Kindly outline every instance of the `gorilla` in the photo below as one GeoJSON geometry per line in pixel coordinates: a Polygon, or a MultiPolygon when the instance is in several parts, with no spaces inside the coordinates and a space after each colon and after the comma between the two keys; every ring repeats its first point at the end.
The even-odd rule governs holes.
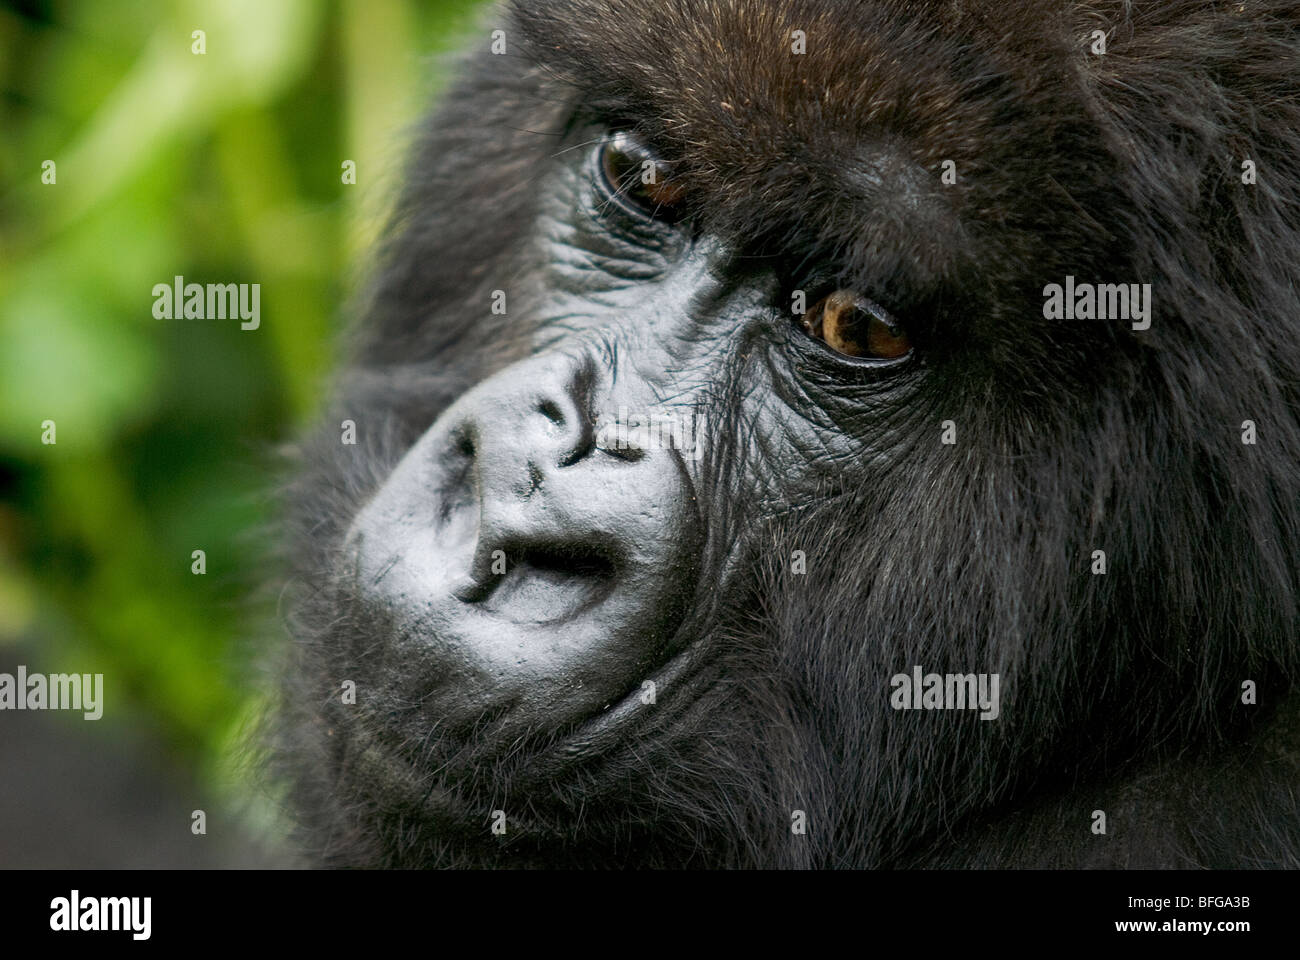
{"type": "Polygon", "coordinates": [[[422,124],[322,424],[300,444],[287,504],[286,651],[275,745],[302,849],[318,865],[353,867],[1300,867],[1300,690],[1300,4],[1291,0],[657,0],[522,0],[493,10],[432,117],[422,124]]]}

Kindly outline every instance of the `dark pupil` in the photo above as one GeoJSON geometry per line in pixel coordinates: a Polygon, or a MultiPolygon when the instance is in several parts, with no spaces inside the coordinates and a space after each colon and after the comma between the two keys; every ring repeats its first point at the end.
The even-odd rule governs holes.
{"type": "MultiPolygon", "coordinates": [[[[873,330],[873,323],[884,324],[883,320],[875,315],[870,309],[856,304],[840,315],[838,333],[849,343],[864,353],[869,351],[869,340],[873,330]]],[[[886,329],[880,332],[888,334],[887,324],[886,329]]]]}
{"type": "MultiPolygon", "coordinates": [[[[608,147],[606,151],[606,175],[614,188],[625,195],[628,199],[652,210],[656,205],[653,185],[644,184],[642,180],[643,166],[649,156],[639,151],[631,150],[615,144],[608,147]]],[[[661,176],[660,171],[656,169],[656,181],[661,176]]]]}
{"type": "Polygon", "coordinates": [[[609,152],[609,175],[612,183],[618,189],[632,195],[645,192],[640,190],[640,163],[629,153],[616,147],[610,147],[609,152]]]}
{"type": "Polygon", "coordinates": [[[647,214],[659,219],[674,220],[684,196],[684,186],[680,181],[673,179],[671,170],[664,164],[656,160],[653,154],[625,136],[617,135],[603,147],[601,159],[603,174],[610,187],[627,202],[634,204],[647,214]],[[653,182],[645,182],[644,177],[648,171],[653,171],[653,182]]]}

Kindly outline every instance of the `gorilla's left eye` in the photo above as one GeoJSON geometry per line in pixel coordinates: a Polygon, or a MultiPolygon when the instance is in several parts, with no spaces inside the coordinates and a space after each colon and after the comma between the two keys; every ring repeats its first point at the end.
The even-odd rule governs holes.
{"type": "Polygon", "coordinates": [[[610,198],[632,212],[647,218],[671,221],[677,218],[686,190],[680,179],[674,180],[672,166],[661,159],[632,134],[626,131],[617,131],[605,140],[600,147],[599,162],[602,184],[610,198]]]}
{"type": "Polygon", "coordinates": [[[802,325],[809,334],[845,357],[869,359],[899,359],[912,350],[910,340],[895,318],[876,303],[850,290],[840,289],[821,299],[802,317],[802,325]]]}

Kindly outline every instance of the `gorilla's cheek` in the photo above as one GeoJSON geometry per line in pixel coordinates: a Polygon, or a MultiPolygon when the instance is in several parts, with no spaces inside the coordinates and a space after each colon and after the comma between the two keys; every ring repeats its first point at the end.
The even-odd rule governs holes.
{"type": "Polygon", "coordinates": [[[701,536],[689,477],[677,452],[670,449],[603,449],[595,435],[590,365],[560,352],[517,364],[479,385],[446,411],[415,444],[353,523],[347,541],[359,614],[376,644],[385,633],[396,650],[382,665],[357,663],[399,703],[419,707],[445,734],[480,734],[485,717],[500,725],[500,734],[552,729],[592,716],[639,687],[645,675],[673,655],[669,645],[693,586],[701,536]]]}

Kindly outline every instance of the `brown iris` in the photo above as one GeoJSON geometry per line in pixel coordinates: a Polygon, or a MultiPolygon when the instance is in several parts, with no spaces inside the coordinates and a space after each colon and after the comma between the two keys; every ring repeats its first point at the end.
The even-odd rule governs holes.
{"type": "Polygon", "coordinates": [[[659,158],[636,137],[625,131],[613,133],[603,145],[600,156],[601,170],[608,188],[616,198],[643,215],[655,218],[669,220],[674,218],[686,192],[684,183],[673,178],[671,166],[659,158]]]}
{"type": "Polygon", "coordinates": [[[802,318],[804,328],[811,335],[821,340],[838,353],[853,358],[898,359],[912,350],[910,340],[889,313],[872,301],[850,290],[840,289],[819,300],[802,318]]]}

